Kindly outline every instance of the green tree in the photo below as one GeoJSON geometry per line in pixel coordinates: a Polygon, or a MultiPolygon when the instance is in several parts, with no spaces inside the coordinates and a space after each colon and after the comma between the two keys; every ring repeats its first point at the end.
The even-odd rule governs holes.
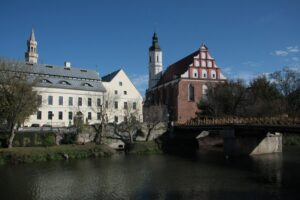
{"type": "Polygon", "coordinates": [[[34,86],[36,82],[33,77],[29,79],[28,73],[22,71],[22,67],[20,63],[6,60],[0,58],[0,109],[1,117],[5,124],[10,134],[8,140],[8,147],[11,148],[12,147],[15,134],[15,129],[18,124],[22,124],[28,117],[36,112],[41,102],[39,101],[37,92],[33,90],[33,86],[34,86]]]}

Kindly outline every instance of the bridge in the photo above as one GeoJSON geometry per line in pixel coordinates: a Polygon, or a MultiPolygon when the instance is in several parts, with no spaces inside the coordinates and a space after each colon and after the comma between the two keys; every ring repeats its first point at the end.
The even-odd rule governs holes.
{"type": "Polygon", "coordinates": [[[193,119],[184,124],[175,124],[170,131],[171,132],[170,137],[175,140],[186,140],[197,139],[200,148],[211,146],[221,146],[225,154],[230,156],[235,155],[241,155],[246,154],[250,155],[270,153],[278,152],[282,152],[282,134],[300,134],[300,118],[290,118],[282,116],[284,117],[253,118],[240,118],[236,117],[216,118],[210,118],[206,117],[193,119]]]}

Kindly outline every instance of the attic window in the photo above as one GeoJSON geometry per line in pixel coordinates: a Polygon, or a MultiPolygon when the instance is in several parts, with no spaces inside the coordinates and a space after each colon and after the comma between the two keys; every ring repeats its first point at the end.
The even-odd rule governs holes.
{"type": "Polygon", "coordinates": [[[67,85],[72,85],[67,81],[61,81],[60,84],[67,85]]]}
{"type": "Polygon", "coordinates": [[[91,84],[87,83],[83,83],[83,86],[92,87],[93,87],[91,84]]]}
{"type": "Polygon", "coordinates": [[[53,66],[49,65],[44,66],[48,68],[53,68],[53,66]]]}
{"type": "Polygon", "coordinates": [[[47,79],[43,79],[39,82],[43,83],[47,83],[52,84],[52,82],[47,79]]]}
{"type": "Polygon", "coordinates": [[[83,72],[87,72],[87,70],[80,69],[82,70],[79,71],[83,72]]]}

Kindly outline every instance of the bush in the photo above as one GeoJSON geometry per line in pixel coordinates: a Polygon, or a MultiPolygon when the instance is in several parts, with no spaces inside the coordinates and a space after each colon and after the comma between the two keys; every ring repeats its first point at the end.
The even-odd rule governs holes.
{"type": "Polygon", "coordinates": [[[48,146],[52,146],[56,145],[56,141],[55,136],[54,134],[49,135],[51,134],[46,134],[45,136],[44,134],[42,141],[42,145],[48,147],[48,146]]]}

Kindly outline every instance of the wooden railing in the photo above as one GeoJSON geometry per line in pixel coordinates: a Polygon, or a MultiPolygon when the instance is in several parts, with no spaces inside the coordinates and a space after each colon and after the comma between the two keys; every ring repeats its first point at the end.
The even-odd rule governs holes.
{"type": "Polygon", "coordinates": [[[211,125],[228,125],[232,124],[241,125],[277,125],[296,126],[300,126],[300,118],[295,117],[295,118],[288,117],[282,116],[284,117],[264,117],[260,118],[248,117],[243,118],[241,117],[209,117],[195,118],[190,120],[183,124],[175,124],[181,126],[183,125],[188,126],[211,125]]]}

